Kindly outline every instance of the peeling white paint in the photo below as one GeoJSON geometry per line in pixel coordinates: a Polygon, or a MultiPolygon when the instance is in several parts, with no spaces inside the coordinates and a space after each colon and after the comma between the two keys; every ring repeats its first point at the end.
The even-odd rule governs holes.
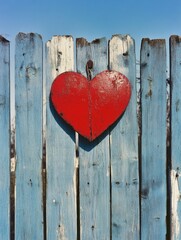
{"type": "Polygon", "coordinates": [[[16,168],[16,161],[15,157],[13,158],[11,158],[11,172],[15,172],[16,168]]]}
{"type": "Polygon", "coordinates": [[[73,39],[71,36],[67,37],[68,36],[54,36],[51,41],[48,41],[47,43],[47,47],[49,50],[51,54],[51,56],[52,70],[51,68],[53,79],[54,79],[60,74],[63,72],[68,71],[73,71],[74,69],[74,64],[72,60],[73,58],[74,60],[74,48],[73,39]]]}
{"type": "Polygon", "coordinates": [[[172,212],[171,229],[172,234],[171,239],[178,239],[180,231],[180,224],[178,214],[178,202],[180,198],[180,194],[179,190],[178,179],[177,174],[178,174],[175,170],[171,170],[171,188],[172,196],[171,201],[172,207],[171,214],[172,212]]]}
{"type": "Polygon", "coordinates": [[[110,43],[110,47],[112,50],[110,53],[110,59],[111,69],[117,70],[118,71],[124,73],[125,76],[127,76],[129,72],[129,68],[125,67],[125,65],[124,61],[126,61],[127,56],[129,53],[134,41],[129,35],[114,35],[111,40],[110,43]],[[113,53],[118,52],[121,56],[113,53]],[[123,44],[118,44],[120,42],[123,44]],[[122,61],[122,64],[119,63],[122,61]],[[124,56],[122,59],[122,55],[124,56]]]}
{"type": "Polygon", "coordinates": [[[59,225],[61,226],[58,226],[57,233],[57,240],[68,240],[65,235],[65,227],[63,225],[59,225]]]}
{"type": "Polygon", "coordinates": [[[106,175],[108,177],[110,177],[110,167],[108,167],[106,175]]]}

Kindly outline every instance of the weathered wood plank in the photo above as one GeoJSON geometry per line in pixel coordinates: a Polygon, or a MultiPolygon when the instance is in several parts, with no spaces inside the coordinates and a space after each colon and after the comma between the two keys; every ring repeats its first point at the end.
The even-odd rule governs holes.
{"type": "Polygon", "coordinates": [[[181,186],[180,188],[181,180],[181,163],[180,159],[181,153],[181,139],[180,135],[181,131],[181,107],[180,109],[181,103],[181,37],[177,36],[171,36],[170,41],[170,73],[171,73],[170,77],[171,81],[171,119],[171,158],[172,162],[171,163],[172,167],[171,172],[171,240],[177,240],[181,239],[181,226],[180,228],[181,220],[181,207],[180,196],[181,186]]]}
{"type": "Polygon", "coordinates": [[[136,79],[136,62],[134,41],[130,36],[116,35],[110,40],[109,47],[109,66],[111,70],[116,70],[124,74],[130,81],[132,88],[132,93],[130,102],[125,112],[117,124],[116,124],[111,132],[111,189],[112,201],[111,199],[112,207],[112,239],[116,240],[121,239],[139,239],[139,188],[138,165],[138,137],[137,114],[137,102],[136,79]]]}
{"type": "Polygon", "coordinates": [[[41,175],[42,171],[41,167],[42,165],[42,92],[42,40],[40,35],[32,33],[28,34],[19,33],[16,38],[15,55],[15,98],[16,120],[16,155],[17,159],[16,172],[16,201],[15,224],[15,239],[43,239],[43,222],[42,199],[42,179],[41,175]]]}
{"type": "Polygon", "coordinates": [[[142,147],[141,154],[141,240],[150,239],[159,239],[161,240],[166,238],[166,201],[167,197],[166,174],[166,51],[165,40],[155,40],[143,39],[141,49],[141,94],[142,122],[142,132],[141,143],[142,147]]]}
{"type": "MultiPolygon", "coordinates": [[[[103,240],[110,239],[110,169],[109,146],[109,135],[106,133],[101,136],[92,143],[80,137],[79,160],[79,179],[80,187],[79,185],[80,193],[80,239],[105,239],[103,240]]],[[[76,41],[77,49],[77,71],[81,73],[87,77],[86,69],[86,65],[89,60],[93,60],[93,67],[90,71],[92,79],[96,74],[102,71],[107,69],[107,42],[105,38],[95,40],[91,43],[88,43],[85,39],[81,38],[76,41]]]]}
{"type": "Polygon", "coordinates": [[[0,239],[10,239],[10,94],[9,90],[10,86],[10,44],[7,40],[0,36],[0,133],[1,131],[0,138],[0,150],[1,148],[0,155],[0,239]]]}
{"type": "Polygon", "coordinates": [[[60,239],[72,240],[77,239],[77,206],[76,174],[75,141],[75,132],[68,126],[65,123],[55,112],[49,100],[51,85],[55,77],[62,72],[74,70],[74,55],[73,38],[70,36],[56,36],[52,38],[52,40],[47,42],[46,47],[46,102],[46,113],[47,117],[46,132],[46,142],[47,164],[47,212],[46,210],[47,218],[47,240],[60,239]]]}

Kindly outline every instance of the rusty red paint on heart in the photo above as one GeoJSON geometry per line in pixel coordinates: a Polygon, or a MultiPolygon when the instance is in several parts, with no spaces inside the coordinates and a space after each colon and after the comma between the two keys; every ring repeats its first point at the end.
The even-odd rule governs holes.
{"type": "Polygon", "coordinates": [[[59,75],[54,81],[51,88],[51,100],[54,107],[57,112],[66,122],[72,126],[74,130],[90,141],[92,141],[99,136],[121,116],[125,111],[130,99],[131,95],[131,86],[129,81],[126,76],[116,71],[112,71],[106,70],[96,75],[90,82],[82,75],[78,73],[74,72],[66,72],[59,75]]]}

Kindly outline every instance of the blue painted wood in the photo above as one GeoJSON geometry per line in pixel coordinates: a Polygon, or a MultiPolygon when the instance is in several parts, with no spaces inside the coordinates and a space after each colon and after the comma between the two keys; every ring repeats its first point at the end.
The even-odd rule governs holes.
{"type": "Polygon", "coordinates": [[[180,159],[181,153],[181,139],[180,135],[181,131],[181,77],[181,37],[177,36],[171,36],[170,41],[170,71],[171,75],[170,76],[172,89],[171,98],[171,158],[172,162],[171,163],[172,167],[171,172],[171,240],[177,240],[181,239],[181,228],[180,224],[181,220],[181,207],[180,196],[181,186],[180,188],[181,180],[181,163],[180,159]]]}
{"type": "MultiPolygon", "coordinates": [[[[80,218],[80,239],[92,239],[102,239],[106,240],[110,239],[110,174],[109,141],[109,135],[107,131],[100,137],[91,143],[81,137],[79,143],[79,177],[80,218]]],[[[98,39],[90,43],[88,43],[85,39],[81,38],[76,41],[77,49],[76,57],[77,61],[77,71],[81,73],[87,77],[86,70],[86,65],[88,60],[93,60],[93,69],[91,70],[91,74],[92,78],[97,74],[102,71],[107,69],[107,43],[106,38],[98,39]]]]}
{"type": "Polygon", "coordinates": [[[7,40],[0,36],[0,133],[1,131],[0,138],[0,194],[0,239],[10,239],[10,94],[9,90],[10,86],[10,44],[7,40]]]}
{"type": "Polygon", "coordinates": [[[74,70],[74,55],[73,38],[70,36],[56,36],[46,43],[46,113],[47,117],[46,130],[46,137],[47,183],[47,209],[46,213],[47,217],[47,240],[59,239],[66,240],[73,240],[77,239],[77,182],[76,184],[77,160],[75,154],[75,133],[56,113],[49,100],[51,85],[57,75],[65,71],[70,71],[74,70]]]}
{"type": "Polygon", "coordinates": [[[15,239],[43,239],[43,220],[42,197],[42,179],[41,175],[42,171],[41,166],[42,168],[42,40],[40,35],[32,33],[28,34],[20,33],[16,36],[15,57],[15,98],[16,120],[16,155],[17,159],[16,172],[16,201],[15,224],[15,239]]]}
{"type": "Polygon", "coordinates": [[[111,70],[116,70],[124,74],[130,81],[132,88],[132,93],[130,102],[124,114],[111,131],[111,143],[110,147],[111,159],[111,189],[112,201],[111,199],[112,207],[112,239],[116,240],[123,239],[139,239],[139,187],[138,164],[138,137],[137,114],[137,109],[136,72],[136,61],[134,40],[128,35],[114,35],[110,41],[109,46],[109,65],[111,70]]]}
{"type": "Polygon", "coordinates": [[[166,174],[166,51],[165,40],[155,40],[143,39],[141,49],[141,86],[142,128],[142,136],[141,143],[142,147],[141,154],[141,240],[150,239],[157,239],[161,240],[166,238],[166,201],[167,197],[166,174]]]}

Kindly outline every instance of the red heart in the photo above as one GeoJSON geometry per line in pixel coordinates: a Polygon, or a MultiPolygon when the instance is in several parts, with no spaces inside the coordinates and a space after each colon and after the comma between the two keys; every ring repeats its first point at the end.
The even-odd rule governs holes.
{"type": "Polygon", "coordinates": [[[125,110],[129,102],[131,94],[131,87],[128,79],[122,74],[116,71],[109,71],[107,70],[102,72],[95,76],[92,80],[88,81],[84,76],[78,73],[74,72],[65,72],[59,75],[54,81],[51,88],[51,100],[55,109],[60,116],[69,124],[73,127],[73,129],[86,138],[90,141],[94,140],[97,137],[102,133],[119,118],[125,110]]]}

